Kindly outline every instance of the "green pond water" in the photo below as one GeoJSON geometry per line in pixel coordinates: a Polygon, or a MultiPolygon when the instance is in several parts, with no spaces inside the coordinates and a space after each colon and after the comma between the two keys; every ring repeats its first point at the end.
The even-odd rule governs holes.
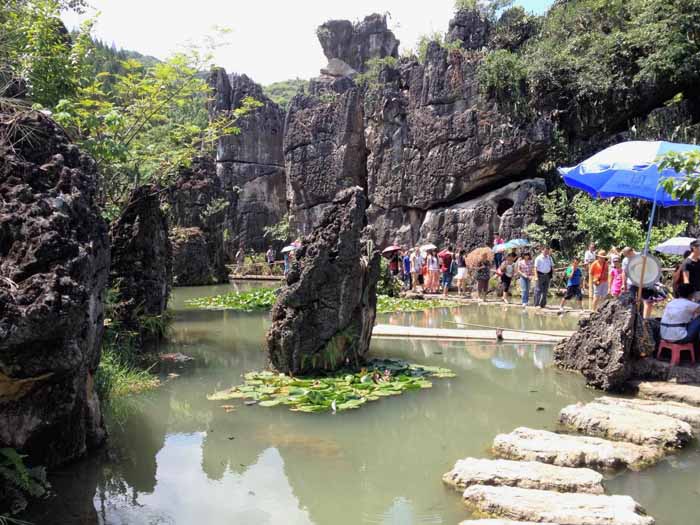
{"type": "MultiPolygon", "coordinates": [[[[224,286],[175,289],[173,300],[175,319],[165,351],[180,351],[197,358],[193,366],[169,371],[178,373],[156,391],[118,404],[109,415],[111,434],[109,451],[53,474],[57,497],[36,509],[30,519],[35,523],[134,525],[156,524],[261,525],[456,524],[469,517],[457,492],[442,486],[441,477],[458,459],[469,456],[486,457],[494,436],[523,425],[555,430],[558,411],[568,403],[591,400],[597,394],[585,388],[582,378],[553,368],[551,345],[518,345],[489,342],[439,342],[411,340],[373,340],[371,355],[402,358],[412,362],[449,367],[458,377],[433,381],[433,389],[411,392],[364,405],[361,409],[336,415],[292,413],[284,407],[264,408],[230,401],[237,409],[229,412],[205,398],[208,393],[239,383],[242,373],[265,366],[264,337],[270,314],[187,310],[184,299],[230,291],[235,285],[224,286]]],[[[633,495],[661,525],[699,524],[696,507],[700,486],[700,454],[695,449],[673,456],[643,473],[624,473],[606,482],[610,492],[633,495]]],[[[532,312],[474,305],[425,313],[381,316],[378,322],[449,328],[448,321],[533,329],[573,329],[574,318],[538,317],[532,312]]]]}

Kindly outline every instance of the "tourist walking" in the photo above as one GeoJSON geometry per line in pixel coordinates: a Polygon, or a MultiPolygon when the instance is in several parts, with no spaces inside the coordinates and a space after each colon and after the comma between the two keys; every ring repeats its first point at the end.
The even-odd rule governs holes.
{"type": "Polygon", "coordinates": [[[500,277],[502,296],[504,303],[509,304],[508,296],[509,298],[510,288],[515,271],[514,258],[514,254],[508,253],[505,260],[498,269],[498,274],[500,277]]]}
{"type": "Polygon", "coordinates": [[[609,290],[608,283],[608,275],[609,271],[607,255],[604,249],[597,252],[596,261],[591,265],[590,274],[593,285],[593,294],[594,294],[592,307],[593,311],[596,311],[601,300],[606,298],[609,290]]]}
{"type": "MultiPolygon", "coordinates": [[[[500,252],[494,252],[494,265],[496,268],[500,267],[503,261],[503,252],[499,251],[500,252]]],[[[499,234],[495,234],[493,242],[493,246],[495,247],[505,242],[499,234]]]]}
{"type": "Polygon", "coordinates": [[[405,288],[408,290],[412,290],[411,267],[411,261],[410,250],[402,251],[402,258],[401,256],[402,264],[402,269],[403,271],[402,276],[405,288]]]}
{"type": "Polygon", "coordinates": [[[466,291],[467,279],[466,251],[460,248],[457,258],[457,272],[456,279],[458,297],[464,295],[466,291]]]}
{"type": "Polygon", "coordinates": [[[265,255],[267,263],[269,267],[270,272],[272,273],[274,267],[276,256],[275,252],[272,246],[270,246],[267,251],[265,255]]]}
{"type": "Polygon", "coordinates": [[[584,258],[584,268],[587,273],[590,269],[590,265],[596,260],[596,252],[595,254],[596,245],[593,241],[588,245],[588,249],[585,251],[584,258]]]}
{"type": "Polygon", "coordinates": [[[537,276],[537,283],[535,289],[535,293],[534,302],[535,306],[542,308],[546,307],[549,289],[553,273],[554,266],[549,247],[545,246],[535,260],[535,268],[537,276]]]}
{"type": "Polygon", "coordinates": [[[426,286],[428,293],[438,293],[440,269],[439,260],[434,250],[430,250],[427,255],[426,262],[428,273],[428,282],[426,286]]]}
{"type": "Polygon", "coordinates": [[[516,263],[516,277],[518,277],[521,291],[522,306],[527,306],[529,302],[529,298],[531,283],[534,271],[534,265],[530,253],[526,251],[516,263]]]}
{"type": "Polygon", "coordinates": [[[636,255],[634,250],[629,246],[623,248],[622,253],[621,251],[622,257],[621,266],[624,277],[623,280],[623,292],[627,292],[632,285],[632,281],[628,278],[628,266],[631,258],[636,255]]]}
{"type": "Polygon", "coordinates": [[[583,278],[583,273],[579,265],[579,257],[573,257],[571,265],[568,266],[565,271],[566,283],[566,292],[560,304],[560,312],[563,312],[565,303],[568,300],[575,298],[579,301],[579,307],[583,310],[583,297],[581,289],[583,278]]]}
{"type": "Polygon", "coordinates": [[[610,294],[614,297],[619,297],[623,291],[624,287],[624,272],[622,268],[619,255],[614,255],[611,259],[612,265],[609,272],[609,278],[610,294]]]}
{"type": "Polygon", "coordinates": [[[448,248],[439,254],[440,271],[442,272],[442,279],[443,295],[446,296],[452,284],[452,281],[456,271],[453,272],[454,250],[452,246],[448,246],[448,248]]]}
{"type": "Polygon", "coordinates": [[[488,293],[491,269],[488,253],[483,253],[482,255],[476,271],[476,276],[478,298],[482,301],[485,301],[488,293]]]}
{"type": "Polygon", "coordinates": [[[665,308],[662,316],[660,332],[661,338],[666,341],[676,343],[696,343],[700,334],[700,305],[696,302],[692,301],[691,298],[694,293],[692,285],[688,283],[681,283],[678,288],[678,297],[670,301],[665,308]]]}
{"type": "Polygon", "coordinates": [[[410,258],[410,269],[412,282],[414,291],[418,291],[420,284],[420,277],[423,270],[424,262],[423,257],[420,252],[420,248],[416,246],[413,253],[410,258]]]}
{"type": "Polygon", "coordinates": [[[242,273],[245,260],[245,249],[244,244],[241,243],[238,250],[235,255],[235,263],[236,265],[234,273],[238,273],[238,274],[242,273]]]}
{"type": "Polygon", "coordinates": [[[685,259],[682,267],[683,277],[683,282],[691,285],[693,291],[692,300],[696,301],[700,300],[700,240],[695,240],[690,243],[691,254],[685,259]]]}

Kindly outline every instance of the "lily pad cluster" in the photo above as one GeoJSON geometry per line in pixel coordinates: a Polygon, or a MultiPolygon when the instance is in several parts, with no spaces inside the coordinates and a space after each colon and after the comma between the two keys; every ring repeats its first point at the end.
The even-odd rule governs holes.
{"type": "MultiPolygon", "coordinates": [[[[214,296],[194,298],[186,301],[186,305],[201,309],[246,311],[246,312],[270,310],[276,301],[278,289],[272,288],[259,288],[243,292],[231,292],[214,296]]],[[[460,306],[458,302],[447,299],[429,299],[423,300],[392,297],[385,295],[377,295],[377,313],[419,312],[434,308],[442,308],[460,306]]]]}
{"type": "Polygon", "coordinates": [[[370,401],[376,401],[383,397],[399,395],[406,391],[432,388],[432,383],[428,378],[445,378],[456,377],[450,369],[412,364],[402,360],[392,359],[372,359],[360,371],[342,370],[332,375],[311,378],[293,377],[269,371],[251,372],[245,374],[245,383],[206,397],[213,401],[225,401],[233,399],[243,399],[254,402],[260,406],[267,407],[286,405],[293,411],[313,413],[320,412],[339,412],[357,408],[370,401]]]}
{"type": "Polygon", "coordinates": [[[446,299],[419,299],[399,298],[380,295],[377,302],[377,313],[384,313],[409,312],[419,312],[435,308],[444,308],[460,306],[460,303],[446,299]]]}
{"type": "Polygon", "coordinates": [[[278,289],[274,288],[259,288],[243,292],[231,292],[214,296],[202,297],[191,299],[186,301],[186,305],[202,309],[227,310],[236,310],[250,312],[264,310],[270,310],[276,301],[278,289]]]}

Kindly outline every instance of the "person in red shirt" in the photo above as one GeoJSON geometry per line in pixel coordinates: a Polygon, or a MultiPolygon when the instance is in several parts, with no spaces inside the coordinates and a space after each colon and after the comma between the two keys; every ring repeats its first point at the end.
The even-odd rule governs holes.
{"type": "Polygon", "coordinates": [[[454,258],[453,247],[448,245],[448,248],[439,254],[440,264],[440,268],[442,276],[443,295],[447,295],[453,279],[452,264],[454,258]]]}

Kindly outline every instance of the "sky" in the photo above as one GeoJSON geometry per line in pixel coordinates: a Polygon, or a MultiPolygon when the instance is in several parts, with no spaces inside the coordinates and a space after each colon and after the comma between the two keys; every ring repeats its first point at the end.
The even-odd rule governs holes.
{"type": "MultiPolygon", "coordinates": [[[[293,2],[285,0],[88,0],[94,8],[83,16],[65,12],[63,19],[69,28],[77,27],[84,18],[99,12],[94,32],[97,37],[107,43],[162,59],[179,50],[188,42],[201,42],[217,26],[232,30],[224,37],[227,45],[217,50],[214,62],[230,72],[244,73],[262,85],[292,78],[309,78],[317,76],[326,63],[315,33],[317,26],[330,19],[359,20],[374,12],[390,14],[389,25],[401,42],[401,49],[414,47],[420,35],[445,30],[452,15],[454,0],[432,0],[425,2],[409,0],[304,0],[293,2]]],[[[542,13],[553,0],[521,0],[514,2],[529,11],[542,13]]]]}

